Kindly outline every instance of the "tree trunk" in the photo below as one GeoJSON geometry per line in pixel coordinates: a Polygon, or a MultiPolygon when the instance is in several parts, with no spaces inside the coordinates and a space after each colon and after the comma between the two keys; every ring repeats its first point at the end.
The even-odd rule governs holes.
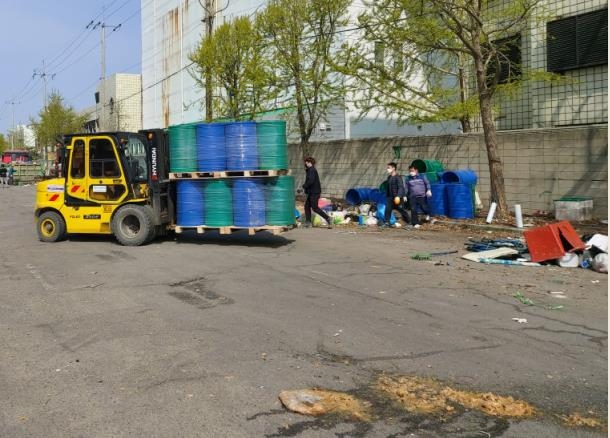
{"type": "Polygon", "coordinates": [[[490,90],[487,87],[483,60],[479,58],[475,60],[477,86],[479,97],[480,111],[488,159],[490,178],[490,201],[497,203],[499,215],[504,215],[508,213],[505,193],[505,189],[503,173],[503,165],[498,153],[497,136],[495,125],[493,119],[491,96],[490,90]]]}

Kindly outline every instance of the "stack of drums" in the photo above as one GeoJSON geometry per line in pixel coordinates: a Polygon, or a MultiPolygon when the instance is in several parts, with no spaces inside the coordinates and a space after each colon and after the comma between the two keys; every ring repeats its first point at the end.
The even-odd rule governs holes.
{"type": "Polygon", "coordinates": [[[184,227],[206,226],[211,227],[261,227],[265,225],[280,226],[295,225],[295,185],[293,176],[272,174],[254,177],[231,177],[209,178],[196,173],[221,172],[288,170],[286,122],[277,121],[218,123],[203,123],[173,126],[169,128],[170,160],[170,172],[179,174],[188,172],[193,175],[177,175],[176,187],[177,225],[184,227]]]}

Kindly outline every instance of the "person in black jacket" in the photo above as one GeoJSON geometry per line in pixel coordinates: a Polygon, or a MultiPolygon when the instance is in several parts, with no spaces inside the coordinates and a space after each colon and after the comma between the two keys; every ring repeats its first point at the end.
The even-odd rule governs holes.
{"type": "Polygon", "coordinates": [[[406,224],[410,223],[408,212],[402,205],[406,194],[404,184],[402,177],[397,174],[396,169],[397,166],[395,162],[391,162],[387,164],[388,177],[386,188],[386,204],[385,208],[384,223],[380,226],[383,228],[388,227],[390,223],[391,214],[393,210],[397,210],[401,215],[406,224]]]}
{"type": "Polygon", "coordinates": [[[305,223],[305,227],[311,227],[311,220],[312,210],[325,219],[328,225],[328,228],[332,228],[332,221],[328,215],[321,209],[318,206],[319,199],[321,195],[321,186],[318,173],[314,166],[315,166],[315,159],[312,157],[306,157],[304,161],[305,165],[306,177],[304,184],[302,186],[307,197],[304,205],[306,222],[305,223]]]}

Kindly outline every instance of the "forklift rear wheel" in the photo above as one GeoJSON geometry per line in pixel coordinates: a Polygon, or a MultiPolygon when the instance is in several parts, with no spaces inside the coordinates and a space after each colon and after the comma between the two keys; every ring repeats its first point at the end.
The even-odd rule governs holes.
{"type": "Polygon", "coordinates": [[[66,225],[62,216],[56,212],[52,211],[43,212],[38,218],[37,225],[37,232],[39,240],[45,242],[56,242],[65,239],[66,235],[66,225]]]}
{"type": "Polygon", "coordinates": [[[115,236],[120,243],[125,246],[138,246],[146,243],[152,240],[155,236],[155,228],[153,224],[153,214],[150,208],[138,205],[126,205],[119,209],[112,220],[112,230],[115,236]]]}

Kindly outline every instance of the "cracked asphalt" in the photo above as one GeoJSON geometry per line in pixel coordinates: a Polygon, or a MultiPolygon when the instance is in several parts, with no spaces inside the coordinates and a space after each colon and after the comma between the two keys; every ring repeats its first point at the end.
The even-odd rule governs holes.
{"type": "Polygon", "coordinates": [[[278,235],[236,233],[230,236],[185,234],[140,247],[122,247],[111,237],[81,236],[50,245],[37,241],[33,220],[34,186],[0,188],[0,389],[0,437],[402,437],[596,437],[608,434],[603,428],[567,427],[560,418],[574,413],[607,421],[608,276],[581,269],[483,265],[460,259],[468,232],[429,229],[425,230],[297,229],[278,235]],[[540,414],[528,419],[494,417],[464,408],[449,420],[405,411],[372,389],[373,381],[382,374],[430,377],[461,389],[509,396],[532,403],[540,414]],[[336,416],[309,417],[285,411],[277,397],[283,389],[321,388],[348,392],[369,401],[376,411],[372,422],[358,422],[336,416]],[[411,260],[413,253],[457,250],[461,252],[424,261],[411,260]],[[518,291],[535,303],[527,307],[512,296],[518,291]],[[511,318],[526,318],[528,323],[519,324],[511,318]]]}

